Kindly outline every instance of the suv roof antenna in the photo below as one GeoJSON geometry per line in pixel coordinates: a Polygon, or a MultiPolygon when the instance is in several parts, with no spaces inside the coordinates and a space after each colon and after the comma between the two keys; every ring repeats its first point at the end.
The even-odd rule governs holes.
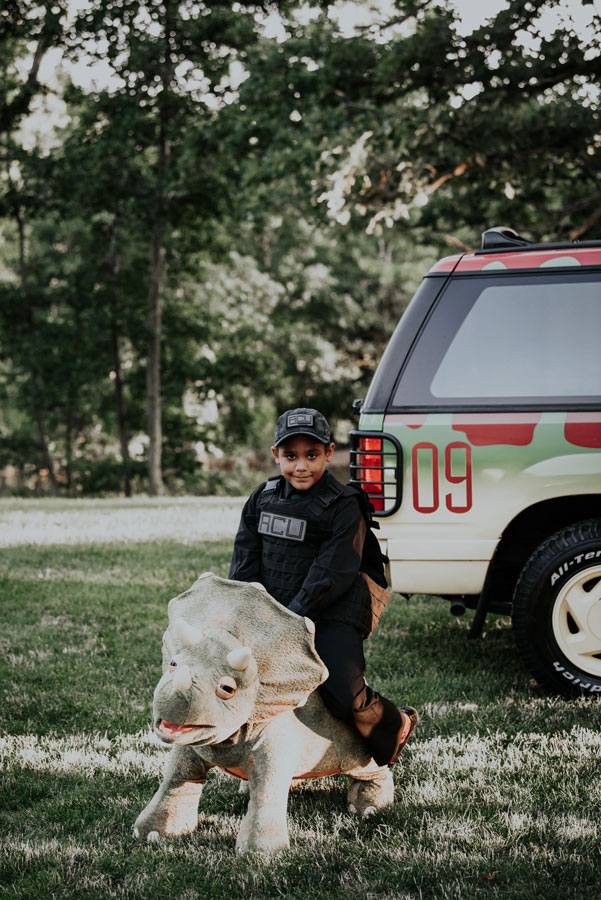
{"type": "Polygon", "coordinates": [[[482,233],[481,246],[481,250],[489,250],[501,248],[520,247],[522,248],[530,245],[532,242],[520,237],[514,229],[506,226],[495,226],[482,233]]]}

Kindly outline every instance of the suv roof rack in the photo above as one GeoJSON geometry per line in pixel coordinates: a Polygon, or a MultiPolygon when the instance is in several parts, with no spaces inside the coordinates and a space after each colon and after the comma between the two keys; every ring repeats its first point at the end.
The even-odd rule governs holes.
{"type": "Polygon", "coordinates": [[[539,243],[533,242],[519,236],[515,230],[506,226],[495,226],[483,232],[481,242],[481,249],[474,251],[479,254],[495,252],[549,250],[572,249],[588,247],[601,247],[601,239],[596,240],[546,243],[539,243]]]}

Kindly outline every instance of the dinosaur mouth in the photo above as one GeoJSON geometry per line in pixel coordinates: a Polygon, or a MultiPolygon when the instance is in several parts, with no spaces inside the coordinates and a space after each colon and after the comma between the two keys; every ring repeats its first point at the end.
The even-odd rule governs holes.
{"type": "Polygon", "coordinates": [[[194,725],[183,725],[176,723],[167,722],[166,720],[161,719],[157,726],[160,732],[168,736],[173,736],[191,732],[195,727],[194,725]]]}
{"type": "Polygon", "coordinates": [[[210,743],[214,735],[216,730],[214,726],[206,724],[188,724],[174,723],[160,718],[156,720],[155,731],[162,740],[167,743],[210,743]]]}

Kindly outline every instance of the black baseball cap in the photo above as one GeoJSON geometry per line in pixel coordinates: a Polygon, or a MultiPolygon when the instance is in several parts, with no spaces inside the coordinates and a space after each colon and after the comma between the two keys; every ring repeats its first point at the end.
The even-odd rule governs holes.
{"type": "Polygon", "coordinates": [[[287,439],[301,434],[308,435],[325,444],[329,444],[331,440],[331,430],[325,417],[315,409],[307,408],[298,408],[284,412],[277,420],[274,432],[274,447],[278,445],[287,439]]]}

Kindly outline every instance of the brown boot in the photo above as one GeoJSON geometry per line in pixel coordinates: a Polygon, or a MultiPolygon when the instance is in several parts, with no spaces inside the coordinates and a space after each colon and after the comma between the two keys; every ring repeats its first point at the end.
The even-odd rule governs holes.
{"type": "Polygon", "coordinates": [[[417,721],[417,712],[411,707],[399,709],[390,701],[375,692],[367,705],[353,711],[353,718],[355,726],[364,739],[368,749],[376,763],[380,765],[393,765],[396,761],[417,721]]]}
{"type": "Polygon", "coordinates": [[[404,707],[399,709],[403,720],[403,725],[397,735],[398,742],[395,752],[388,764],[391,768],[395,764],[407,741],[414,728],[418,724],[419,718],[417,711],[412,707],[404,707]]]}

